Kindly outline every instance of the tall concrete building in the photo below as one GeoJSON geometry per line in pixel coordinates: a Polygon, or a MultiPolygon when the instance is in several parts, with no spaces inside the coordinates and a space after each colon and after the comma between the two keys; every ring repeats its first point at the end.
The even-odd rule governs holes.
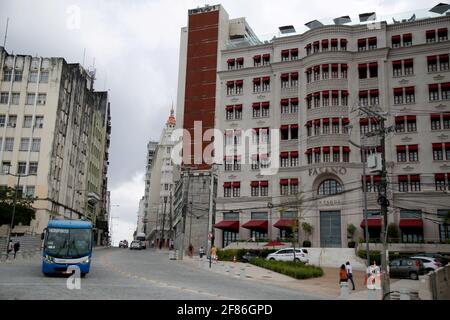
{"type": "Polygon", "coordinates": [[[100,243],[106,235],[108,229],[106,203],[108,153],[110,128],[110,112],[107,92],[97,92],[93,90],[95,73],[87,71],[78,64],[69,64],[62,58],[41,58],[24,55],[12,55],[0,46],[0,124],[1,138],[0,159],[1,163],[0,186],[13,186],[17,184],[17,178],[7,174],[21,175],[19,190],[26,194],[35,196],[36,217],[29,226],[17,226],[12,233],[42,232],[50,218],[86,218],[94,223],[96,240],[100,243]]]}
{"type": "Polygon", "coordinates": [[[218,74],[220,63],[221,51],[226,49],[226,45],[230,39],[246,39],[251,42],[257,38],[244,18],[230,20],[228,14],[221,5],[215,5],[189,10],[188,16],[188,26],[181,29],[177,107],[178,127],[187,130],[182,139],[183,147],[183,162],[180,168],[181,172],[176,187],[174,228],[176,233],[176,239],[177,247],[186,249],[191,244],[197,249],[201,246],[207,247],[207,236],[210,230],[209,225],[211,221],[208,215],[210,198],[213,193],[210,189],[212,173],[212,169],[208,162],[212,158],[203,159],[202,155],[210,142],[201,139],[206,131],[215,127],[216,110],[217,100],[220,90],[218,74]],[[194,128],[197,121],[201,123],[201,128],[194,128]],[[200,140],[194,141],[194,136],[200,136],[200,140]]]}
{"type": "Polygon", "coordinates": [[[154,141],[149,141],[147,145],[146,167],[145,182],[145,190],[143,202],[143,228],[141,232],[148,235],[147,228],[149,217],[149,203],[150,195],[151,175],[153,167],[154,160],[156,148],[157,148],[158,142],[154,141]]]}
{"type": "MultiPolygon", "coordinates": [[[[309,24],[311,30],[302,33],[277,36],[268,41],[260,41],[242,19],[229,20],[221,5],[196,9],[189,11],[189,27],[182,30],[180,64],[178,119],[183,119],[183,127],[193,133],[193,121],[204,121],[203,129],[213,126],[222,132],[225,143],[224,151],[234,151],[230,157],[224,158],[219,170],[218,192],[214,225],[216,246],[224,247],[238,240],[285,240],[291,237],[291,227],[306,222],[313,226],[311,235],[305,234],[300,226],[298,241],[311,240],[314,247],[346,247],[349,236],[346,229],[350,225],[358,226],[354,239],[364,238],[363,184],[368,190],[368,226],[371,239],[379,239],[382,221],[377,201],[380,176],[375,171],[362,178],[362,160],[365,153],[350,143],[364,144],[374,154],[381,152],[377,137],[364,138],[366,133],[380,129],[378,120],[358,112],[358,104],[385,115],[387,126],[397,125],[395,132],[387,135],[388,197],[390,204],[387,222],[398,228],[401,242],[448,241],[450,236],[446,217],[450,209],[448,190],[450,174],[449,105],[449,60],[450,44],[448,37],[449,15],[419,12],[410,20],[394,19],[395,23],[376,22],[342,25],[309,24]],[[271,143],[268,150],[253,152],[243,147],[247,141],[259,145],[271,143]],[[272,165],[278,168],[271,174],[263,173],[272,165]],[[268,134],[274,130],[278,133],[279,137],[268,134]]],[[[177,200],[178,216],[186,214],[187,203],[177,200]]],[[[191,172],[211,171],[202,163],[190,168],[191,172]]],[[[191,147],[185,142],[182,154],[191,147]]]]}
{"type": "Polygon", "coordinates": [[[176,123],[173,107],[172,107],[159,141],[154,152],[154,156],[152,164],[150,185],[149,186],[149,202],[147,227],[149,240],[154,242],[157,246],[164,247],[168,245],[171,230],[170,223],[172,218],[171,211],[171,203],[173,184],[173,163],[171,157],[174,142],[172,139],[172,134],[175,129],[176,123]]]}

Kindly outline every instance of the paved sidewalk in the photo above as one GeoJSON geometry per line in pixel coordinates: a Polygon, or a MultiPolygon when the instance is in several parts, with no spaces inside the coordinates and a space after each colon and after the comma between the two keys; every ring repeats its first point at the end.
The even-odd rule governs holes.
{"type": "MultiPolygon", "coordinates": [[[[339,299],[340,289],[338,282],[339,272],[338,268],[331,268],[323,267],[324,274],[322,277],[303,280],[296,279],[262,268],[246,263],[234,262],[225,262],[219,261],[215,264],[212,264],[211,269],[209,267],[209,260],[203,259],[196,257],[190,258],[185,256],[183,263],[206,270],[231,276],[238,277],[244,280],[253,281],[258,281],[277,286],[292,289],[323,296],[324,299],[339,299]]],[[[363,296],[365,292],[364,278],[365,272],[361,271],[354,271],[354,278],[356,290],[351,292],[357,293],[362,292],[363,296]]]]}

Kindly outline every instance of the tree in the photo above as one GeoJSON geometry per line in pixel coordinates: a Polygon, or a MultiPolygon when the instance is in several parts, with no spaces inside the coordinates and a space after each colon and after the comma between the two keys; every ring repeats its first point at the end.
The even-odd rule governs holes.
{"type": "Polygon", "coordinates": [[[349,224],[347,227],[347,230],[348,238],[352,240],[354,239],[354,235],[357,229],[353,224],[349,224]]]}
{"type": "Polygon", "coordinates": [[[311,244],[309,238],[313,231],[313,226],[310,224],[306,222],[303,222],[302,224],[302,228],[307,240],[304,242],[311,244]]]}
{"type": "Polygon", "coordinates": [[[389,242],[394,242],[394,243],[399,241],[399,230],[396,224],[392,223],[390,225],[389,223],[387,230],[387,234],[389,242]]]}
{"type": "MultiPolygon", "coordinates": [[[[22,193],[17,194],[15,214],[14,219],[14,223],[13,227],[21,222],[24,225],[30,225],[31,220],[35,218],[35,209],[33,209],[32,205],[36,199],[35,197],[27,196],[23,196],[22,193]]],[[[10,187],[0,189],[0,225],[6,224],[10,224],[12,217],[14,201],[15,193],[15,189],[10,187]]]]}

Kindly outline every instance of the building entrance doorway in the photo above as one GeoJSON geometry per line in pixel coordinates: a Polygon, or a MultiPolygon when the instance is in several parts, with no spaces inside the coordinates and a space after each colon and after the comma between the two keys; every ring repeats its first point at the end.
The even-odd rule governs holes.
{"type": "Polygon", "coordinates": [[[320,211],[320,243],[321,247],[335,248],[342,247],[341,240],[341,215],[340,211],[320,211]]]}

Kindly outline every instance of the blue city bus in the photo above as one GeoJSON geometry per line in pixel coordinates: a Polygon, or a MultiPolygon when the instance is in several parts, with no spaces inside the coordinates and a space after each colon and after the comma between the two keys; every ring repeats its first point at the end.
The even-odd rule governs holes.
{"type": "Polygon", "coordinates": [[[68,266],[79,266],[82,278],[88,273],[90,269],[92,250],[93,239],[91,222],[79,220],[50,220],[46,229],[42,236],[44,241],[42,271],[44,275],[57,274],[72,274],[72,271],[68,270],[68,266]]]}

